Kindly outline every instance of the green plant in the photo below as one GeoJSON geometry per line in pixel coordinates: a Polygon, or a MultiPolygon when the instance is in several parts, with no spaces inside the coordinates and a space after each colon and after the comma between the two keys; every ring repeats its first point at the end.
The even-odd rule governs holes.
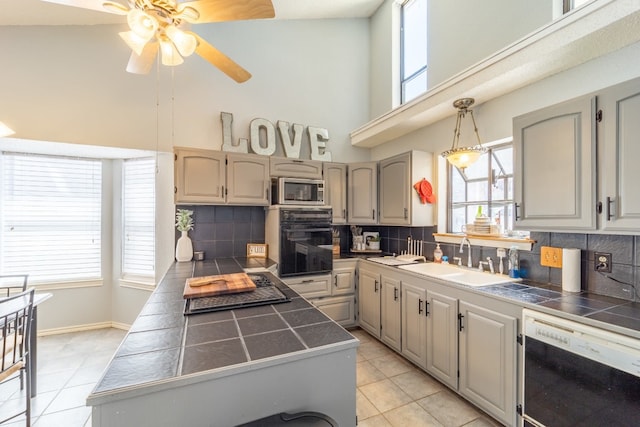
{"type": "Polygon", "coordinates": [[[371,242],[377,242],[381,241],[381,237],[379,235],[377,236],[371,236],[369,240],[371,242]]]}
{"type": "Polygon", "coordinates": [[[184,209],[178,209],[176,213],[176,228],[180,231],[188,231],[193,229],[193,220],[191,216],[193,213],[193,211],[184,209]]]}

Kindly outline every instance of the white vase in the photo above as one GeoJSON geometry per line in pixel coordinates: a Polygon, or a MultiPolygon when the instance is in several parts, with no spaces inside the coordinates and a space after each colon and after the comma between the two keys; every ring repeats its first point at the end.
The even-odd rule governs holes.
{"type": "Polygon", "coordinates": [[[192,260],[193,254],[193,247],[191,239],[188,236],[188,231],[182,231],[181,237],[177,241],[175,256],[177,262],[187,262],[192,260]]]}

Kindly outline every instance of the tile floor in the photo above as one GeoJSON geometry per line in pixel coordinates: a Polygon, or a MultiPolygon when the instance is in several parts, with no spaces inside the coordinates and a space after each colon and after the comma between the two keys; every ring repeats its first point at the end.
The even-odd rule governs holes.
{"type": "Polygon", "coordinates": [[[424,426],[469,427],[493,427],[501,425],[468,403],[446,387],[407,361],[360,329],[349,331],[361,341],[357,357],[357,383],[356,406],[359,427],[420,427],[424,426]]]}
{"type": "MultiPolygon", "coordinates": [[[[419,427],[423,426],[474,427],[497,427],[497,423],[385,346],[360,329],[350,331],[362,341],[358,351],[357,372],[357,413],[360,427],[419,427]]],[[[117,329],[100,329],[96,330],[48,336],[38,338],[38,393],[32,402],[32,424],[36,427],[85,427],[91,425],[90,408],[85,406],[86,397],[91,391],[126,333],[117,329]]],[[[18,405],[23,405],[23,397],[18,391],[17,381],[8,388],[0,388],[0,419],[18,405]]],[[[24,426],[24,416],[3,425],[11,427],[24,426]]]]}

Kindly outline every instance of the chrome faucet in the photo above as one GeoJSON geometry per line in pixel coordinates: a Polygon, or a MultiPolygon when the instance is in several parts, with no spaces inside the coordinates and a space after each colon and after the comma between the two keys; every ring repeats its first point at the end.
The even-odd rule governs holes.
{"type": "Polygon", "coordinates": [[[459,251],[461,253],[463,253],[463,248],[465,241],[466,241],[468,249],[467,267],[472,268],[471,251],[471,245],[469,240],[466,236],[462,239],[459,251]]]}
{"type": "Polygon", "coordinates": [[[462,266],[462,259],[459,257],[453,257],[453,261],[459,266],[462,266]]]}
{"type": "Polygon", "coordinates": [[[486,265],[488,265],[488,262],[483,261],[479,261],[478,266],[479,271],[483,272],[484,270],[483,266],[486,265]]]}
{"type": "Polygon", "coordinates": [[[490,271],[491,274],[495,274],[495,271],[493,262],[491,258],[492,257],[487,257],[487,263],[489,267],[490,271]]]}

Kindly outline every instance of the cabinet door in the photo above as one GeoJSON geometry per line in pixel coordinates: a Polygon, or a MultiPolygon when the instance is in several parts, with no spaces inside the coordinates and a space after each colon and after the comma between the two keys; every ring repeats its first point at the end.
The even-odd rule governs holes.
{"type": "Polygon", "coordinates": [[[269,205],[269,187],[270,183],[269,172],[269,161],[267,157],[263,156],[247,154],[228,154],[227,175],[227,203],[234,204],[262,205],[264,206],[269,205]]]}
{"type": "Polygon", "coordinates": [[[331,276],[324,274],[324,275],[295,277],[291,278],[281,278],[281,280],[299,294],[307,298],[331,296],[331,276]]]}
{"type": "Polygon", "coordinates": [[[323,166],[323,174],[325,185],[324,195],[326,204],[332,207],[332,224],[343,224],[347,222],[347,165],[339,163],[325,163],[323,166]]]}
{"type": "Polygon", "coordinates": [[[530,230],[591,230],[596,228],[595,143],[594,119],[595,111],[595,97],[583,97],[515,118],[513,122],[514,130],[514,194],[516,213],[515,228],[530,230]]]}
{"type": "Polygon", "coordinates": [[[458,389],[458,329],[457,325],[458,305],[457,299],[430,291],[427,294],[427,371],[440,380],[454,389],[458,389]]]}
{"type": "Polygon", "coordinates": [[[383,275],[381,278],[382,287],[381,304],[381,340],[397,351],[401,351],[401,324],[400,281],[383,275]]]}
{"type": "Polygon", "coordinates": [[[355,296],[349,296],[331,297],[312,300],[313,304],[328,316],[342,326],[353,326],[355,323],[355,296]]]}
{"type": "Polygon", "coordinates": [[[460,392],[470,400],[491,415],[508,425],[516,425],[516,345],[517,319],[466,302],[460,301],[461,324],[459,337],[460,341],[460,392]]]}
{"type": "Polygon", "coordinates": [[[379,223],[383,224],[402,225],[409,225],[411,216],[410,190],[411,180],[411,156],[409,152],[405,154],[381,161],[379,165],[380,175],[379,189],[380,201],[380,212],[379,223]]]}
{"type": "Polygon", "coordinates": [[[338,295],[351,294],[355,292],[355,268],[333,268],[333,280],[332,295],[338,295]]]}
{"type": "Polygon", "coordinates": [[[175,187],[174,198],[176,204],[184,203],[207,204],[224,203],[225,177],[225,153],[210,150],[184,149],[180,148],[175,151],[174,157],[175,161],[174,170],[175,187]]]}
{"type": "Polygon", "coordinates": [[[377,162],[362,163],[350,164],[348,168],[348,222],[356,224],[377,224],[377,162]]]}
{"type": "Polygon", "coordinates": [[[380,338],[380,275],[364,269],[359,269],[358,279],[359,297],[359,323],[362,328],[366,330],[374,336],[380,338]]]}
{"type": "Polygon", "coordinates": [[[598,104],[603,113],[602,120],[598,125],[598,138],[599,144],[602,148],[602,168],[600,172],[602,193],[600,199],[603,205],[603,213],[600,227],[605,230],[628,230],[637,232],[640,227],[640,192],[635,187],[640,181],[640,169],[637,164],[640,157],[640,144],[638,140],[640,133],[640,79],[636,79],[605,90],[598,98],[598,104]]]}
{"type": "Polygon", "coordinates": [[[401,327],[402,333],[402,354],[422,368],[426,368],[427,360],[427,341],[426,290],[415,285],[402,281],[402,323],[401,327]]]}
{"type": "Polygon", "coordinates": [[[301,178],[322,179],[322,173],[323,171],[322,162],[318,161],[294,159],[275,157],[270,157],[270,175],[274,177],[288,177],[301,178]]]}

